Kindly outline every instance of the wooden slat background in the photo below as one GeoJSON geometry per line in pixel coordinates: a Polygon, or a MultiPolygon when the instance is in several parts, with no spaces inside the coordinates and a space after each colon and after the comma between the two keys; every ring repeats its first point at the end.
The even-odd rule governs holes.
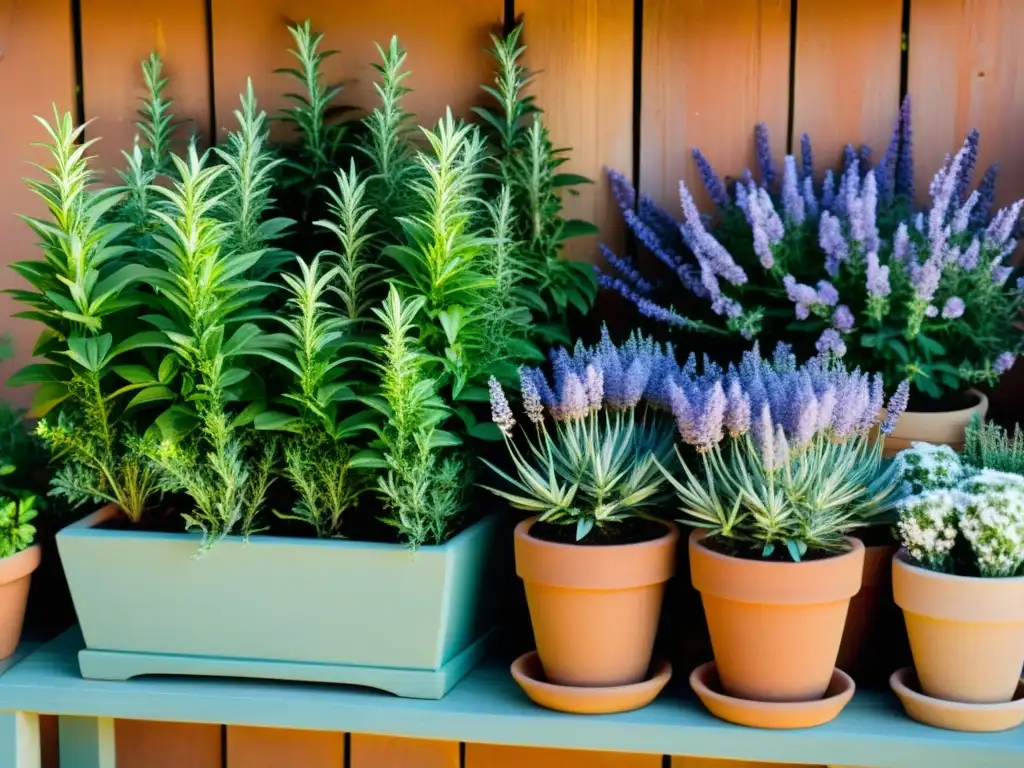
{"type": "MultiPolygon", "coordinates": [[[[1024,195],[1024,51],[1017,39],[1024,24],[1024,2],[1016,0],[725,0],[450,0],[444,2],[295,0],[0,0],[0,88],[5,108],[0,127],[0,260],[6,263],[34,256],[31,234],[14,214],[41,210],[20,179],[33,171],[26,161],[45,159],[30,143],[43,137],[32,115],[52,116],[52,104],[94,121],[87,135],[104,137],[96,149],[102,169],[114,170],[136,131],[132,123],[143,90],[138,61],[154,48],[163,53],[182,135],[195,131],[208,142],[230,131],[239,91],[251,75],[263,107],[275,110],[288,83],[271,70],[291,63],[285,21],[309,18],[340,54],[328,61],[329,76],[348,83],[342,101],[365,111],[373,105],[370,62],[376,60],[374,45],[397,33],[409,52],[409,107],[426,125],[435,122],[447,103],[463,117],[483,98],[478,86],[492,79],[487,34],[522,15],[530,68],[542,71],[535,87],[556,145],[574,147],[569,168],[598,182],[567,202],[567,213],[596,220],[610,246],[622,245],[623,230],[603,177],[606,166],[616,167],[669,210],[677,209],[678,181],[683,178],[704,199],[689,152],[698,145],[722,174],[737,175],[752,164],[752,127],[758,120],[769,124],[778,160],[808,131],[822,165],[833,163],[844,143],[867,143],[882,153],[904,89],[913,95],[918,189],[921,195],[945,153],[955,151],[970,127],[982,130],[980,166],[998,159],[1003,169],[998,195],[1002,203],[1024,195]]],[[[118,764],[161,768],[189,764],[246,768],[268,765],[340,766],[346,742],[343,734],[118,722],[118,764]]],[[[389,764],[446,768],[459,766],[459,745],[354,735],[347,742],[351,768],[389,764]]],[[[657,766],[661,758],[585,753],[574,754],[467,744],[467,768],[504,765],[657,766]]],[[[17,359],[4,367],[5,375],[29,359],[36,328],[12,318],[6,327],[16,341],[17,359]]],[[[596,239],[573,243],[572,258],[596,260],[596,239]]],[[[672,758],[676,768],[739,766],[687,758],[672,758]]],[[[1018,398],[1004,388],[994,402],[1008,404],[1019,419],[1018,398]]],[[[8,389],[4,394],[23,404],[30,392],[8,389]]],[[[0,314],[9,315],[14,305],[0,293],[0,314]]],[[[16,277],[8,271],[0,287],[16,286],[16,277]]],[[[47,744],[56,731],[47,719],[47,744]]]]}

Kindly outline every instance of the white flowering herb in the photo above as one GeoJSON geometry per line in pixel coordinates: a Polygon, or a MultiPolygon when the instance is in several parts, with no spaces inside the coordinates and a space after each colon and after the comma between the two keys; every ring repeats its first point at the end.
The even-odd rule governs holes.
{"type": "Polygon", "coordinates": [[[1024,476],[990,470],[984,470],[964,480],[954,489],[933,489],[908,498],[901,504],[898,528],[901,541],[912,559],[923,567],[940,572],[987,577],[1011,577],[1024,575],[1024,476]],[[958,552],[966,554],[967,558],[959,556],[958,552]]]}
{"type": "Polygon", "coordinates": [[[953,488],[962,480],[965,473],[964,467],[958,454],[948,445],[935,445],[923,442],[913,442],[910,448],[899,453],[896,460],[903,483],[904,495],[919,495],[926,491],[953,488]]]}

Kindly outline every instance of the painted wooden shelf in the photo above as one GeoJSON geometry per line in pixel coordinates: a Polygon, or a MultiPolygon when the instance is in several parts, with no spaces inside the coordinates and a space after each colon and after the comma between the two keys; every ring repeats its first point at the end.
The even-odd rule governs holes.
{"type": "Polygon", "coordinates": [[[30,653],[0,677],[0,710],[92,717],[242,725],[402,736],[453,741],[827,765],[854,765],[866,768],[958,768],[969,764],[993,768],[1020,768],[1024,763],[1024,728],[998,734],[961,734],[931,728],[906,719],[894,697],[883,692],[861,692],[834,723],[804,731],[765,731],[734,726],[710,716],[681,684],[642,711],[610,716],[573,716],[543,710],[530,703],[511,679],[505,664],[487,663],[467,677],[440,701],[407,700],[372,691],[325,685],[196,678],[142,678],[120,683],[81,679],[76,657],[83,641],[75,629],[30,653]]]}

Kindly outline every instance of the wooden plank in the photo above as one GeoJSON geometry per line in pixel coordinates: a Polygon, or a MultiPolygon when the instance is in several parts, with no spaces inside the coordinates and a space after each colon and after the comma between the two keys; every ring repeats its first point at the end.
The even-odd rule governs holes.
{"type": "Polygon", "coordinates": [[[0,712],[0,765],[16,768],[41,768],[39,716],[33,713],[21,712],[0,712]]]}
{"type": "MultiPolygon", "coordinates": [[[[25,0],[0,0],[0,92],[3,96],[4,115],[0,123],[0,234],[3,249],[0,264],[3,288],[22,287],[27,283],[6,268],[8,263],[36,256],[34,235],[14,214],[40,215],[45,209],[23,183],[24,175],[37,173],[26,164],[25,160],[46,163],[46,151],[29,146],[32,142],[41,141],[45,134],[33,116],[38,115],[52,119],[54,102],[61,111],[73,108],[75,80],[70,2],[29,2],[25,0]]],[[[24,308],[5,294],[0,294],[0,314],[5,320],[4,330],[10,333],[15,344],[15,358],[0,366],[0,384],[31,358],[31,350],[41,328],[36,323],[10,318],[11,313],[24,308]]],[[[27,405],[31,398],[31,388],[0,389],[0,395],[18,405],[27,405]]]]}
{"type": "Polygon", "coordinates": [[[247,78],[251,75],[259,102],[270,113],[283,105],[282,94],[293,87],[285,76],[272,74],[276,67],[294,66],[295,60],[286,50],[294,47],[285,22],[311,20],[314,29],[325,33],[324,48],[341,50],[324,65],[329,81],[349,83],[337,103],[369,109],[377,104],[372,84],[378,75],[369,66],[379,60],[374,41],[385,47],[394,33],[408,51],[407,64],[412,73],[404,83],[413,89],[405,104],[421,123],[433,125],[449,103],[455,113],[469,117],[471,106],[480,101],[480,84],[491,81],[491,62],[486,53],[489,33],[503,24],[504,0],[449,0],[443,3],[410,3],[405,0],[382,0],[338,3],[333,0],[217,0],[213,4],[214,82],[218,136],[234,128],[232,114],[247,78]]]}
{"type": "Polygon", "coordinates": [[[524,747],[471,743],[466,745],[466,757],[465,768],[522,768],[527,765],[531,768],[660,768],[663,759],[658,755],[649,755],[524,747]]]}
{"type": "Polygon", "coordinates": [[[349,761],[347,768],[460,768],[460,744],[456,741],[440,741],[362,734],[352,734],[350,738],[349,761]]]}
{"type": "Polygon", "coordinates": [[[343,765],[344,753],[344,734],[334,732],[276,729],[241,726],[227,726],[227,759],[225,768],[280,768],[287,765],[301,766],[305,768],[338,768],[343,765]]]}
{"type": "Polygon", "coordinates": [[[180,723],[126,719],[117,719],[115,725],[117,768],[215,768],[222,768],[222,726],[203,724],[180,723]]]}
{"type": "Polygon", "coordinates": [[[927,199],[928,186],[947,152],[956,153],[969,129],[977,128],[981,135],[977,180],[990,163],[998,161],[1002,168],[997,188],[997,202],[1003,205],[1024,196],[1024,154],[1020,150],[1020,127],[1024,122],[1024,62],[1019,41],[1019,31],[1024,25],[1024,4],[1016,0],[915,0],[912,4],[908,42],[908,90],[913,99],[913,114],[916,191],[922,201],[927,199]]]}
{"type": "Polygon", "coordinates": [[[831,0],[802,0],[797,5],[795,77],[794,82],[794,145],[803,132],[810,135],[821,168],[838,166],[844,144],[867,144],[873,149],[876,162],[885,151],[899,107],[903,0],[860,0],[850,3],[831,0]]]}
{"type": "MultiPolygon", "coordinates": [[[[604,169],[609,166],[632,177],[633,127],[633,54],[634,0],[516,0],[515,9],[524,19],[525,66],[539,74],[532,87],[543,110],[554,146],[571,148],[570,160],[564,167],[565,172],[580,173],[596,182],[578,188],[579,196],[565,196],[565,218],[581,218],[599,224],[602,242],[620,252],[625,230],[609,189],[604,169]]],[[[565,254],[571,259],[598,261],[597,236],[571,240],[565,254]]]]}
{"type": "Polygon", "coordinates": [[[721,175],[739,176],[745,168],[753,168],[753,128],[758,121],[768,124],[774,149],[780,160],[784,152],[788,115],[790,23],[790,0],[687,0],[648,0],[644,2],[640,189],[673,214],[679,210],[679,180],[683,179],[705,209],[708,204],[691,153],[694,147],[701,149],[721,175]]]}
{"type": "Polygon", "coordinates": [[[59,742],[58,717],[54,715],[39,715],[39,724],[41,759],[41,768],[59,768],[59,742]]]}
{"type": "Polygon", "coordinates": [[[210,137],[210,92],[205,0],[179,0],[169,3],[158,0],[88,0],[81,7],[83,93],[86,119],[97,119],[91,133],[104,139],[94,146],[99,168],[112,170],[107,177],[117,181],[112,169],[124,167],[121,151],[131,149],[138,128],[134,125],[141,99],[146,93],[139,62],[155,50],[163,57],[165,77],[171,78],[165,95],[173,99],[172,112],[181,123],[174,135],[184,141],[196,131],[205,143],[210,137]]]}
{"type": "Polygon", "coordinates": [[[59,719],[59,747],[61,768],[116,768],[116,758],[114,720],[109,718],[102,718],[61,715],[59,719]]]}

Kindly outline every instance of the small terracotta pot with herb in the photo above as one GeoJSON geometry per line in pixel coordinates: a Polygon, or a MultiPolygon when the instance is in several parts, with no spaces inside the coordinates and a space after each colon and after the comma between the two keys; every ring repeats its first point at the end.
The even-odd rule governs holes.
{"type": "MultiPolygon", "coordinates": [[[[515,531],[516,569],[524,584],[541,667],[547,683],[569,689],[596,689],[633,686],[650,678],[652,655],[666,584],[675,571],[679,532],[675,525],[652,516],[671,499],[668,486],[657,466],[672,454],[673,427],[662,399],[670,376],[679,368],[658,344],[635,338],[621,347],[613,345],[605,328],[600,345],[589,349],[578,346],[573,356],[560,349],[553,358],[554,384],[539,370],[520,369],[520,384],[528,424],[516,435],[515,420],[498,380],[491,379],[492,416],[505,437],[514,472],[488,464],[505,481],[506,489],[489,489],[534,516],[520,522],[515,531]]],[[[557,708],[595,712],[584,702],[568,702],[557,708]]]]}
{"type": "Polygon", "coordinates": [[[15,653],[20,640],[27,604],[32,573],[38,568],[41,560],[41,547],[32,543],[36,532],[30,521],[35,518],[34,497],[5,500],[0,506],[0,661],[15,653]]]}
{"type": "Polygon", "coordinates": [[[763,705],[745,720],[743,701],[790,703],[852,696],[852,680],[835,669],[850,600],[860,591],[864,567],[864,544],[846,534],[894,510],[899,497],[898,467],[882,462],[882,439],[870,437],[881,411],[886,417],[879,431],[887,435],[907,404],[908,384],[901,384],[884,410],[882,379],[847,371],[840,362],[818,357],[798,367],[794,356],[783,346],[769,363],[756,350],[746,354],[740,366],[726,373],[712,365],[699,372],[694,365],[670,386],[670,396],[679,431],[689,449],[664,471],[677,493],[688,522],[699,527],[689,538],[690,573],[694,587],[701,593],[715,658],[714,667],[696,669],[690,682],[705,701],[723,695],[734,698],[734,722],[763,727],[796,727],[789,714],[780,710],[778,724],[766,720],[763,705]]]}

